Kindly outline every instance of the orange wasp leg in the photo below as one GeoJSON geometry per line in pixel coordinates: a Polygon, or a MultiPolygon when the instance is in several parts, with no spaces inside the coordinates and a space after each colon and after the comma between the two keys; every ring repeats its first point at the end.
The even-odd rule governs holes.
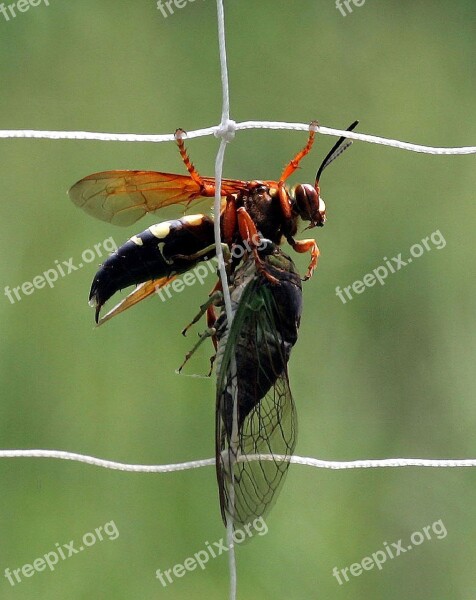
{"type": "Polygon", "coordinates": [[[314,143],[316,133],[314,128],[318,126],[318,121],[312,121],[310,125],[310,129],[307,142],[303,149],[298,152],[288,164],[287,164],[282,173],[278,183],[278,194],[283,213],[286,218],[291,218],[291,209],[288,195],[284,186],[285,182],[299,167],[300,162],[311,150],[314,143]]]}
{"type": "Polygon", "coordinates": [[[223,242],[229,245],[231,245],[237,226],[237,215],[236,200],[233,195],[229,195],[226,199],[226,205],[221,214],[222,222],[223,242]]]}
{"type": "Polygon", "coordinates": [[[200,187],[200,195],[208,197],[213,197],[215,194],[215,185],[208,185],[204,183],[200,175],[191,161],[188,155],[188,153],[183,140],[183,136],[186,132],[180,128],[175,131],[175,137],[181,157],[193,181],[200,187]]]}
{"type": "Polygon", "coordinates": [[[278,280],[264,269],[263,264],[259,256],[257,248],[258,242],[260,238],[254,222],[244,207],[241,207],[237,210],[238,224],[240,235],[243,240],[251,249],[254,256],[257,270],[272,284],[279,284],[278,280]]]}
{"type": "Polygon", "coordinates": [[[312,275],[317,265],[318,259],[320,255],[319,247],[314,239],[307,239],[298,241],[292,240],[290,242],[293,248],[296,252],[301,253],[310,252],[311,256],[311,262],[308,268],[308,270],[304,278],[304,281],[308,280],[312,275]]]}
{"type": "Polygon", "coordinates": [[[312,121],[310,125],[310,129],[307,143],[302,150],[297,153],[292,160],[288,163],[284,169],[280,178],[279,183],[284,183],[285,180],[289,178],[289,176],[293,174],[299,166],[301,160],[309,153],[312,148],[315,138],[315,129],[318,125],[318,121],[312,121]]]}

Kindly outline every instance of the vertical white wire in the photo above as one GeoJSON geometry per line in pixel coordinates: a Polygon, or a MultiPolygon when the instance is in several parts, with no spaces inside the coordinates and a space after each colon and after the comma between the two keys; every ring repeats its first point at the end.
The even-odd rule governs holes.
{"type": "MultiPolygon", "coordinates": [[[[230,330],[233,318],[230,294],[221,244],[220,217],[221,201],[221,187],[224,156],[226,145],[230,135],[227,131],[229,122],[229,93],[225,33],[224,9],[222,0],[217,0],[217,11],[219,50],[221,71],[222,95],[222,116],[219,134],[221,138],[220,144],[215,163],[215,176],[214,227],[216,250],[218,261],[227,321],[228,330],[230,330]]],[[[232,461],[227,461],[231,476],[231,481],[228,494],[232,507],[234,507],[234,481],[233,477],[234,471],[232,462],[236,457],[234,446],[237,430],[237,402],[236,375],[237,371],[235,358],[233,353],[231,360],[231,373],[233,408],[233,419],[231,440],[232,454],[232,461]]],[[[226,512],[227,545],[229,549],[228,558],[230,577],[230,600],[236,600],[237,594],[237,575],[235,550],[233,536],[233,518],[226,512]]]]}
{"type": "Polygon", "coordinates": [[[219,52],[221,69],[222,99],[221,138],[220,145],[217,155],[215,165],[215,185],[216,187],[214,205],[214,227],[216,251],[223,291],[226,315],[229,327],[233,317],[232,313],[230,295],[227,281],[227,277],[221,244],[220,218],[221,200],[221,187],[224,156],[227,141],[225,131],[229,118],[229,93],[225,35],[224,10],[222,0],[217,0],[218,37],[219,41],[219,52]]]}
{"type": "Polygon", "coordinates": [[[228,286],[225,264],[221,242],[220,220],[221,204],[221,193],[222,173],[224,157],[227,142],[222,137],[217,154],[215,164],[215,187],[216,185],[214,204],[214,233],[215,237],[216,253],[218,261],[219,272],[223,290],[223,294],[226,314],[229,328],[231,321],[233,317],[232,313],[230,293],[228,286]]]}
{"type": "Polygon", "coordinates": [[[229,88],[228,81],[227,58],[226,52],[225,31],[223,0],[217,0],[217,10],[218,28],[219,46],[221,71],[222,93],[222,126],[224,126],[229,117],[229,88]]]}

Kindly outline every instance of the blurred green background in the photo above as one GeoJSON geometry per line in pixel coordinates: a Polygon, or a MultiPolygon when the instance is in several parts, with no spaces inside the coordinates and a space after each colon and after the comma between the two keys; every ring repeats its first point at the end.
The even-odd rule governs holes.
{"type": "MultiPolygon", "coordinates": [[[[328,207],[328,225],[316,232],[322,255],[315,277],[304,286],[304,310],[300,338],[290,362],[290,378],[300,421],[297,454],[337,460],[392,457],[476,457],[474,223],[475,156],[435,157],[358,143],[323,176],[322,192],[328,207]],[[346,287],[400,252],[407,257],[411,246],[438,229],[446,243],[345,304],[336,297],[335,286],[346,287]]],[[[14,304],[2,293],[73,257],[77,264],[83,251],[111,236],[119,244],[154,221],[149,217],[126,231],[88,217],[71,204],[65,192],[77,179],[99,170],[132,168],[185,172],[175,145],[0,139],[1,367],[0,448],[58,448],[126,462],[160,464],[211,457],[214,450],[214,381],[173,374],[196,337],[180,336],[214,281],[188,289],[164,304],[156,297],[95,331],[86,296],[99,259],[14,304]]],[[[440,147],[476,144],[474,0],[425,2],[368,0],[343,16],[332,1],[225,1],[232,118],[310,122],[344,128],[358,117],[361,131],[440,147]]],[[[239,599],[467,599],[476,597],[476,470],[425,469],[328,471],[292,466],[280,498],[267,520],[268,534],[238,548],[239,599]],[[441,519],[448,532],[383,565],[339,585],[331,573],[363,558],[441,519]]],[[[86,0],[79,2],[52,0],[6,21],[0,13],[0,129],[44,129],[160,133],[218,124],[221,98],[216,33],[216,7],[213,0],[191,2],[165,19],[152,1],[86,0]]],[[[17,568],[113,519],[121,535],[114,541],[106,540],[12,587],[4,576],[0,577],[1,599],[224,599],[228,592],[227,560],[222,556],[163,589],[154,571],[168,569],[224,535],[213,468],[162,475],[128,474],[54,460],[6,459],[0,461],[0,573],[17,568]]],[[[304,140],[305,133],[249,130],[238,134],[225,155],[225,177],[274,179],[304,140]]],[[[188,142],[192,159],[203,174],[212,175],[218,140],[211,137],[188,142]]],[[[320,161],[335,139],[322,136],[292,182],[311,182],[320,161]]],[[[192,372],[206,372],[211,347],[206,347],[194,361],[192,372]]],[[[296,256],[295,261],[304,272],[309,257],[296,256]]]]}

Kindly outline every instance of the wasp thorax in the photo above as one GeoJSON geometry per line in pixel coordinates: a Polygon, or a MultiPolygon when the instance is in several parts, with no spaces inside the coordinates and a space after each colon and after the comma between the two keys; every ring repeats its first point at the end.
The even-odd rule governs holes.
{"type": "Polygon", "coordinates": [[[250,188],[251,196],[254,201],[268,202],[268,203],[272,201],[272,196],[270,188],[261,181],[256,181],[251,183],[250,188]]]}
{"type": "Polygon", "coordinates": [[[303,220],[311,222],[310,227],[321,226],[325,223],[326,217],[325,208],[325,204],[316,189],[311,184],[298,184],[294,190],[295,210],[303,220]]]}

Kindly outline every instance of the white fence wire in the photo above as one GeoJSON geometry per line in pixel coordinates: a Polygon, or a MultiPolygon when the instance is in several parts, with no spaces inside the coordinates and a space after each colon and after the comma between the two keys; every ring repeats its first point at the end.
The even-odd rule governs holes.
{"type": "MultiPolygon", "coordinates": [[[[308,457],[292,456],[290,460],[285,455],[246,455],[242,461],[261,460],[275,461],[286,460],[293,464],[298,464],[317,468],[335,470],[381,468],[422,467],[442,468],[447,467],[476,467],[476,459],[434,459],[412,458],[399,458],[340,461],[325,460],[308,457]]],[[[157,465],[151,465],[124,463],[66,451],[38,449],[24,450],[11,449],[13,450],[0,450],[0,458],[41,458],[65,460],[82,463],[97,467],[127,472],[144,473],[168,473],[205,467],[215,466],[216,459],[212,458],[176,463],[157,465]]]]}
{"type": "MultiPolygon", "coordinates": [[[[228,80],[225,40],[225,28],[223,0],[217,0],[218,28],[223,99],[221,124],[187,132],[186,137],[190,139],[211,135],[221,138],[215,166],[215,174],[217,194],[215,200],[215,214],[219,214],[221,181],[226,144],[234,139],[236,132],[251,129],[265,129],[305,131],[309,130],[309,124],[267,121],[247,121],[236,123],[230,119],[228,80]]],[[[167,473],[215,465],[215,458],[173,464],[153,465],[127,464],[65,451],[55,450],[31,449],[33,450],[0,450],[0,458],[42,458],[68,460],[104,468],[130,472],[153,473],[167,473]]],[[[292,456],[290,463],[331,470],[401,467],[434,467],[439,468],[476,467],[476,459],[443,459],[397,458],[345,461],[332,461],[306,457],[292,456]]],[[[61,140],[91,140],[113,142],[138,142],[157,143],[175,141],[175,134],[147,134],[109,133],[78,131],[44,131],[25,129],[23,130],[0,130],[0,139],[19,138],[61,140]]],[[[476,146],[450,147],[435,147],[318,125],[314,128],[318,134],[334,136],[421,153],[440,155],[457,155],[476,154],[476,146]]],[[[234,552],[230,552],[230,600],[236,600],[236,569],[234,552]]],[[[232,316],[226,277],[226,272],[221,274],[225,299],[225,308],[230,325],[232,316]]],[[[285,456],[258,455],[246,456],[246,460],[284,460],[285,456]]],[[[221,253],[219,221],[217,218],[216,236],[217,254],[221,253]]],[[[230,522],[227,528],[229,542],[233,530],[230,522]]]]}
{"type": "MultiPolygon", "coordinates": [[[[23,130],[0,130],[0,138],[25,138],[59,140],[91,140],[111,142],[146,142],[157,143],[175,141],[175,133],[161,134],[146,134],[110,133],[79,131],[43,131],[27,129],[23,130]]],[[[349,139],[392,147],[413,152],[440,155],[457,155],[476,154],[476,146],[448,147],[436,147],[411,143],[384,137],[339,129],[318,125],[315,129],[318,134],[339,137],[345,137],[349,139]]],[[[251,129],[263,129],[305,131],[309,131],[309,123],[298,123],[267,121],[246,121],[237,123],[227,118],[222,124],[187,132],[187,138],[191,139],[211,135],[224,138],[230,142],[235,131],[241,131],[251,129]]]]}

